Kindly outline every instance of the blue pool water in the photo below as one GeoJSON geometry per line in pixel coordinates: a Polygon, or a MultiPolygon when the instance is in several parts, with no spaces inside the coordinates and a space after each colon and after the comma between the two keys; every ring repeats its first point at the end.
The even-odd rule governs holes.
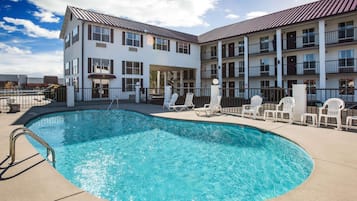
{"type": "MultiPolygon", "coordinates": [[[[173,120],[148,116],[138,113],[121,110],[104,111],[100,110],[86,110],[45,115],[30,122],[27,127],[43,138],[56,150],[57,170],[75,185],[99,197],[113,201],[120,200],[197,200],[250,200],[254,201],[265,200],[285,193],[302,183],[309,175],[313,166],[312,160],[300,147],[285,139],[257,129],[243,126],[173,120]]],[[[42,147],[31,141],[41,154],[46,153],[42,147]]]]}

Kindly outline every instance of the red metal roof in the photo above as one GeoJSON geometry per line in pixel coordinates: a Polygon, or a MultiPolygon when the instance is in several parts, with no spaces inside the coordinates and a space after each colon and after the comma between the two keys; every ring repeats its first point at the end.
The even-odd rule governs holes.
{"type": "Polygon", "coordinates": [[[199,42],[203,43],[236,36],[243,35],[260,31],[272,29],[285,26],[319,19],[336,15],[344,14],[350,12],[356,11],[357,7],[357,0],[321,0],[319,1],[303,5],[285,10],[270,14],[260,17],[244,21],[215,29],[199,36],[199,42]]]}
{"type": "MultiPolygon", "coordinates": [[[[72,12],[75,17],[80,20],[102,24],[110,26],[122,28],[144,33],[148,33],[160,36],[169,38],[176,39],[189,42],[198,43],[198,38],[197,36],[172,30],[152,25],[147,24],[126,19],[108,15],[100,13],[79,8],[68,6],[68,10],[65,12],[69,11],[72,12]]],[[[61,32],[61,36],[63,35],[61,32]]],[[[63,32],[63,26],[62,29],[63,32]]]]}

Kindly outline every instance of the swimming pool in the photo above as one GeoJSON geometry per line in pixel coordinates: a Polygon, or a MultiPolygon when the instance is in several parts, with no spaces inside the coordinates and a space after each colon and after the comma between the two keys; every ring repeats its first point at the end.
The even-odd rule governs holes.
{"type": "MultiPolygon", "coordinates": [[[[57,113],[42,116],[30,122],[27,127],[43,138],[55,149],[57,170],[75,185],[99,197],[110,200],[220,200],[265,200],[285,193],[299,185],[310,175],[313,165],[311,158],[297,145],[281,137],[250,127],[236,125],[183,121],[153,117],[134,112],[122,110],[105,111],[101,110],[78,111],[57,113]]],[[[44,155],[45,150],[35,142],[30,140],[33,145],[44,155]]]]}

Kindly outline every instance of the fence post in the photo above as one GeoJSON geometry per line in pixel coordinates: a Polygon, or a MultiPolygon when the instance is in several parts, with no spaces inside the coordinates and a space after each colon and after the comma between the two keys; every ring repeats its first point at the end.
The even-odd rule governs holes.
{"type": "Polygon", "coordinates": [[[74,99],[75,101],[74,93],[75,95],[74,90],[74,86],[67,86],[66,93],[67,91],[66,98],[67,96],[66,104],[67,102],[67,107],[73,107],[75,106],[75,102],[74,99]]]}
{"type": "Polygon", "coordinates": [[[135,101],[136,103],[140,103],[140,89],[141,87],[139,82],[137,82],[135,86],[136,92],[135,101]]]}

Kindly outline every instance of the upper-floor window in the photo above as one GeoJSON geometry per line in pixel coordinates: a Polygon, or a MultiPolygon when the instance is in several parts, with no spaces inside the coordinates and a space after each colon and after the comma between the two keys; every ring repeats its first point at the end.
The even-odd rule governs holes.
{"type": "Polygon", "coordinates": [[[73,59],[72,64],[72,74],[75,75],[79,73],[79,58],[75,58],[77,59],[73,59]]]}
{"type": "Polygon", "coordinates": [[[340,50],[339,53],[339,67],[353,67],[354,65],[354,50],[352,49],[348,50],[340,50]]]}
{"type": "Polygon", "coordinates": [[[316,81],[314,80],[306,80],[305,79],[304,84],[306,84],[307,95],[308,94],[316,94],[316,81]]]}
{"type": "Polygon", "coordinates": [[[269,73],[269,59],[265,58],[263,59],[261,59],[260,62],[260,69],[261,73],[269,73]]]}
{"type": "Polygon", "coordinates": [[[65,65],[64,74],[66,75],[70,75],[70,62],[66,62],[65,65]]]}
{"type": "Polygon", "coordinates": [[[353,79],[342,79],[340,80],[339,81],[339,94],[342,95],[354,95],[354,83],[353,79]]]}
{"type": "Polygon", "coordinates": [[[113,60],[97,58],[88,58],[88,73],[92,73],[109,74],[113,74],[114,67],[113,64],[113,60]]]}
{"type": "Polygon", "coordinates": [[[244,75],[244,61],[239,61],[238,63],[239,73],[240,75],[244,75]]]}
{"type": "Polygon", "coordinates": [[[153,49],[156,49],[166,51],[170,51],[170,40],[162,38],[154,37],[154,42],[153,49]]]}
{"type": "Polygon", "coordinates": [[[217,65],[215,64],[211,64],[211,78],[215,78],[217,75],[217,65]]]}
{"type": "Polygon", "coordinates": [[[349,21],[347,22],[343,22],[338,24],[338,37],[340,41],[343,40],[352,40],[354,36],[354,34],[353,21],[349,21]]]}
{"type": "Polygon", "coordinates": [[[261,37],[260,40],[260,52],[268,52],[269,50],[269,37],[267,36],[265,37],[261,37]]]}
{"type": "Polygon", "coordinates": [[[141,46],[141,35],[134,33],[130,32],[126,32],[126,34],[124,31],[126,37],[126,41],[125,45],[133,46],[137,47],[141,46]]]}
{"type": "Polygon", "coordinates": [[[186,42],[176,42],[176,52],[180,53],[189,54],[190,54],[190,44],[186,42]]]}
{"type": "Polygon", "coordinates": [[[211,54],[211,58],[216,58],[217,56],[217,47],[215,46],[211,46],[210,49],[211,54]]]}
{"type": "Polygon", "coordinates": [[[72,44],[73,44],[79,40],[79,26],[76,26],[72,31],[72,44]]]}
{"type": "Polygon", "coordinates": [[[313,54],[305,54],[304,57],[304,62],[303,64],[304,70],[311,69],[315,69],[316,67],[315,55],[313,54]]]}
{"type": "Polygon", "coordinates": [[[70,34],[67,34],[65,37],[65,48],[71,47],[70,46],[70,34]]]}
{"type": "Polygon", "coordinates": [[[238,44],[238,54],[241,55],[239,56],[244,55],[244,41],[239,41],[238,44]]]}
{"type": "Polygon", "coordinates": [[[314,28],[309,28],[311,29],[304,29],[303,32],[303,46],[305,47],[314,46],[315,42],[315,37],[314,28]]]}
{"type": "Polygon", "coordinates": [[[143,64],[142,62],[126,61],[122,61],[123,66],[122,70],[122,74],[141,75],[143,75],[143,64]]]}
{"type": "MultiPolygon", "coordinates": [[[[99,41],[108,42],[110,41],[110,38],[112,43],[113,34],[111,34],[111,29],[103,27],[97,26],[90,26],[89,24],[89,31],[92,31],[92,33],[91,37],[88,38],[91,39],[99,41]],[[91,30],[91,27],[93,27],[93,30],[91,30]]],[[[89,33],[90,36],[90,32],[89,33]]]]}

